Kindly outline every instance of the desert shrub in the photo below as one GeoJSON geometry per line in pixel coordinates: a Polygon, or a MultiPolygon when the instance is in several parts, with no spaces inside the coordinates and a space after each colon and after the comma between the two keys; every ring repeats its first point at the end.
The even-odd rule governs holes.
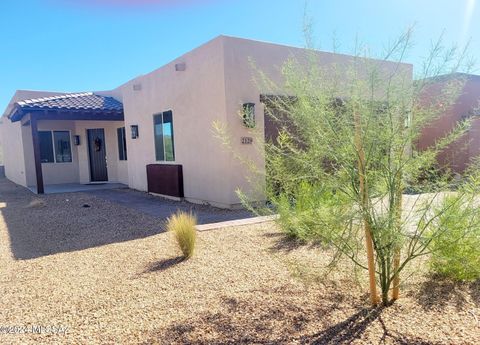
{"type": "Polygon", "coordinates": [[[195,227],[197,222],[195,217],[191,213],[179,212],[175,214],[168,219],[167,230],[173,234],[175,239],[185,258],[189,258],[193,255],[196,241],[196,231],[195,227]]]}
{"type": "Polygon", "coordinates": [[[316,241],[326,244],[330,243],[341,229],[343,224],[339,220],[343,219],[348,207],[339,207],[340,204],[344,204],[344,200],[340,200],[340,196],[320,185],[311,184],[307,182],[301,182],[291,194],[281,193],[275,198],[273,203],[279,215],[280,228],[290,237],[304,241],[316,241]]]}
{"type": "MultiPolygon", "coordinates": [[[[378,304],[377,285],[381,287],[381,302],[388,306],[390,289],[393,301],[399,297],[400,274],[411,261],[426,254],[437,244],[445,248],[442,238],[450,239],[456,230],[466,234],[464,227],[452,228],[445,223],[443,229],[431,225],[437,223],[441,225],[444,220],[438,220],[447,209],[440,207],[436,210],[433,202],[451,182],[448,175],[438,171],[435,159],[443,150],[463,136],[470,127],[471,119],[465,119],[430,146],[420,151],[412,144],[419,140],[425,127],[429,126],[457,101],[461,94],[466,80],[456,72],[459,67],[469,69],[469,60],[464,51],[444,47],[440,39],[434,44],[415,83],[411,81],[411,72],[402,62],[410,48],[412,31],[409,29],[389,46],[382,58],[387,64],[397,63],[390,73],[383,64],[364,58],[368,52],[356,51],[351,64],[336,65],[326,61],[313,50],[309,50],[300,58],[292,57],[281,68],[284,82],[278,84],[260,70],[256,81],[259,87],[274,95],[265,99],[265,114],[279,132],[265,141],[265,130],[257,130],[260,154],[265,160],[265,169],[259,167],[255,160],[245,154],[243,161],[253,174],[247,177],[254,189],[264,192],[269,203],[265,212],[278,212],[281,228],[289,235],[304,240],[318,238],[331,244],[337,249],[336,258],[345,255],[356,265],[368,271],[371,303],[378,304]],[[407,209],[402,197],[409,188],[414,192],[433,192],[424,206],[407,209]],[[452,73],[456,78],[446,79],[439,85],[439,75],[452,73]]],[[[243,195],[252,194],[251,202],[242,197],[247,207],[255,207],[255,195],[248,190],[243,195]]],[[[228,133],[224,126],[216,124],[215,128],[222,138],[228,133]]],[[[231,141],[224,139],[224,143],[232,147],[231,141]]],[[[470,237],[464,235],[461,239],[467,241],[470,237]]],[[[264,212],[260,204],[258,213],[264,212]]],[[[468,191],[457,192],[460,196],[468,191]]]]}
{"type": "Polygon", "coordinates": [[[480,278],[480,207],[474,205],[476,198],[465,199],[465,197],[449,196],[443,201],[444,205],[441,207],[444,211],[431,226],[436,228],[435,232],[437,236],[432,236],[430,245],[431,251],[430,267],[432,271],[446,277],[457,280],[464,281],[475,280],[480,278]]]}
{"type": "Polygon", "coordinates": [[[415,180],[409,182],[406,178],[405,185],[405,194],[411,194],[435,193],[447,190],[453,190],[456,188],[456,184],[455,175],[448,169],[439,167],[438,164],[434,164],[433,166],[423,171],[417,176],[415,180]]]}

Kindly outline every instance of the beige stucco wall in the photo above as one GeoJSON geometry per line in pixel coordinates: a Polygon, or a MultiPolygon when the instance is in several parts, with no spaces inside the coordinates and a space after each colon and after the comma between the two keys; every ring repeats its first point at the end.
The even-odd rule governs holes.
{"type": "MultiPolygon", "coordinates": [[[[252,194],[251,182],[252,174],[234,155],[253,161],[261,170],[264,166],[262,143],[263,139],[264,109],[259,100],[262,93],[268,93],[272,90],[261,90],[254,80],[256,74],[251,63],[253,59],[256,69],[263,72],[280,86],[282,82],[281,68],[288,58],[294,57],[300,61],[306,61],[305,50],[301,49],[249,40],[221,36],[213,40],[151,73],[134,79],[109,94],[123,101],[127,131],[127,144],[129,152],[128,171],[130,188],[147,191],[146,165],[154,163],[168,164],[173,162],[155,162],[153,115],[168,110],[173,112],[176,163],[183,166],[185,196],[187,200],[208,203],[223,207],[230,207],[240,202],[235,192],[237,188],[252,194]],[[244,127],[238,113],[246,102],[256,103],[257,128],[253,130],[244,127]],[[226,125],[228,129],[233,151],[222,145],[221,140],[215,137],[212,125],[215,120],[226,125]],[[138,125],[140,137],[132,141],[130,137],[130,125],[138,125]],[[255,145],[241,145],[241,137],[254,137],[255,145]],[[186,71],[175,71],[175,63],[185,63],[186,71]],[[140,85],[141,90],[133,91],[133,85],[140,85]]],[[[349,70],[354,61],[351,56],[317,52],[319,63],[349,70]]],[[[395,69],[397,64],[371,61],[379,66],[383,74],[395,69]]],[[[406,78],[411,81],[412,65],[402,65],[406,78]]],[[[255,197],[261,199],[261,194],[255,197]]]]}
{"type": "Polygon", "coordinates": [[[230,155],[212,135],[212,123],[216,120],[225,121],[225,92],[223,68],[223,39],[215,39],[153,72],[130,81],[121,87],[127,131],[128,162],[129,187],[143,191],[147,191],[146,165],[154,163],[179,164],[183,165],[184,189],[186,199],[195,202],[205,202],[220,206],[228,207],[232,201],[230,197],[230,180],[228,175],[231,171],[229,165],[230,155]],[[153,115],[168,110],[173,110],[173,120],[175,148],[175,162],[156,162],[155,157],[153,115]],[[139,139],[131,139],[130,125],[139,125],[139,139]],[[186,71],[175,71],[175,63],[186,63],[186,71]],[[134,84],[141,84],[141,91],[133,91],[134,84]]]}
{"type": "MultiPolygon", "coordinates": [[[[77,146],[73,145],[73,135],[75,135],[75,125],[73,121],[47,121],[38,121],[38,131],[68,131],[70,134],[72,157],[72,162],[52,163],[42,163],[42,169],[44,184],[47,185],[52,184],[75,183],[79,183],[79,163],[77,146]]],[[[29,151],[29,147],[32,152],[31,157],[28,161],[33,162],[33,143],[25,147],[25,152],[29,151]]],[[[37,184],[34,179],[32,184],[28,184],[33,186],[37,184]]],[[[33,173],[35,168],[32,164],[33,173]]]]}
{"type": "Polygon", "coordinates": [[[13,95],[0,120],[0,139],[1,143],[0,148],[3,154],[3,163],[5,166],[5,173],[7,178],[20,185],[27,186],[34,176],[31,169],[33,162],[33,151],[28,151],[31,147],[31,136],[30,127],[23,127],[20,122],[12,123],[6,116],[11,110],[15,102],[21,100],[39,97],[51,96],[64,94],[60,92],[52,92],[23,90],[19,90],[13,95]]]}
{"type": "Polygon", "coordinates": [[[3,151],[3,161],[5,168],[5,173],[6,177],[17,184],[25,186],[26,184],[26,173],[23,149],[22,128],[20,122],[12,123],[5,118],[0,118],[0,127],[1,147],[3,151]]]}
{"type": "MultiPolygon", "coordinates": [[[[281,70],[285,63],[291,58],[301,64],[311,59],[333,73],[341,71],[342,79],[345,88],[349,85],[348,75],[354,68],[355,61],[352,56],[322,52],[308,52],[303,49],[268,43],[231,37],[223,37],[226,104],[226,120],[231,130],[233,150],[248,160],[250,159],[256,163],[259,168],[264,166],[263,148],[264,130],[264,107],[260,100],[260,94],[277,94],[283,92],[284,79],[281,70]],[[248,102],[256,103],[256,115],[257,125],[255,130],[245,128],[238,114],[243,104],[248,102]],[[245,136],[253,137],[257,142],[252,145],[241,145],[241,138],[245,136]],[[263,73],[276,87],[271,87],[262,82],[259,72],[263,73]]],[[[227,175],[229,179],[228,198],[232,204],[238,201],[235,191],[238,188],[247,193],[251,192],[252,183],[249,179],[260,176],[251,173],[245,164],[241,165],[238,160],[231,159],[225,163],[229,168],[227,175]]],[[[395,63],[361,59],[356,68],[360,76],[366,75],[367,67],[373,64],[387,77],[398,67],[404,80],[410,84],[412,80],[412,65],[404,64],[399,66],[395,63]]],[[[261,185],[263,181],[261,174],[260,179],[253,183],[261,185]]],[[[341,94],[337,96],[345,96],[341,94]]]]}
{"type": "Polygon", "coordinates": [[[34,157],[33,148],[33,140],[31,132],[31,127],[28,125],[24,125],[23,121],[21,121],[22,125],[21,130],[22,134],[23,150],[23,156],[25,169],[26,181],[26,186],[36,186],[36,177],[34,157]]]}

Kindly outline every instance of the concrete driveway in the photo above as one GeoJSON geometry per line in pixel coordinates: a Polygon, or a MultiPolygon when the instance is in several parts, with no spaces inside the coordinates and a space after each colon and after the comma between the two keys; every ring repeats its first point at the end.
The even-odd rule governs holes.
{"type": "Polygon", "coordinates": [[[175,201],[151,195],[147,193],[137,191],[130,189],[122,188],[120,189],[96,190],[88,191],[87,193],[107,201],[119,204],[125,207],[130,208],[148,215],[164,219],[178,211],[191,212],[196,215],[199,224],[206,224],[248,218],[255,216],[245,210],[226,210],[206,205],[198,205],[183,201],[175,201]]]}

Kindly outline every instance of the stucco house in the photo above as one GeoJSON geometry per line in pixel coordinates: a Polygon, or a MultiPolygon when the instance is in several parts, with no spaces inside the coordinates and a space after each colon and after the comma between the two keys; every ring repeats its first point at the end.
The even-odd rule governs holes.
{"type": "MultiPolygon", "coordinates": [[[[48,192],[49,186],[57,184],[123,183],[133,189],[181,198],[198,203],[205,203],[224,208],[232,208],[240,203],[235,191],[238,187],[248,192],[250,188],[245,169],[212,133],[212,122],[217,121],[227,124],[232,138],[232,149],[252,159],[259,167],[264,167],[264,157],[253,141],[253,130],[264,131],[264,105],[261,101],[261,95],[272,94],[272,90],[260,89],[253,79],[255,72],[251,62],[274,81],[281,84],[282,79],[281,66],[290,58],[305,59],[305,49],[224,36],[219,36],[156,70],[136,78],[111,91],[72,93],[33,91],[16,91],[1,120],[0,133],[4,155],[6,177],[20,185],[29,187],[38,193],[48,192]],[[255,130],[238,115],[243,111],[255,120],[255,130]]],[[[354,60],[352,56],[316,51],[321,64],[350,66],[354,60]]],[[[398,68],[398,63],[378,61],[379,66],[386,74],[398,68]]],[[[402,64],[407,80],[412,80],[412,65],[402,64]]]]}
{"type": "Polygon", "coordinates": [[[422,96],[427,101],[435,98],[442,94],[442,89],[451,83],[457,81],[462,84],[462,89],[459,94],[458,98],[451,107],[449,107],[436,119],[423,129],[420,137],[416,143],[417,149],[423,150],[434,145],[436,141],[444,137],[454,129],[458,122],[468,118],[472,120],[471,126],[465,135],[464,135],[441,152],[437,157],[437,162],[440,169],[449,169],[455,173],[462,174],[472,161],[480,156],[480,76],[471,74],[459,73],[454,73],[437,77],[431,83],[422,96]]]}

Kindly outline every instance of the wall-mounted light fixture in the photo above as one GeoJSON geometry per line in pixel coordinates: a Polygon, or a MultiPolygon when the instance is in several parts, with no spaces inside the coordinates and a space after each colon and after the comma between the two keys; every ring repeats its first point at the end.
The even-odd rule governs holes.
{"type": "Polygon", "coordinates": [[[139,136],[138,125],[131,125],[131,138],[134,139],[138,138],[139,136]]]}
{"type": "Polygon", "coordinates": [[[255,103],[244,103],[243,106],[242,112],[243,122],[244,126],[248,128],[254,128],[255,126],[255,103]]]}
{"type": "Polygon", "coordinates": [[[78,135],[74,135],[74,144],[75,146],[79,146],[80,144],[80,136],[78,135]]]}

